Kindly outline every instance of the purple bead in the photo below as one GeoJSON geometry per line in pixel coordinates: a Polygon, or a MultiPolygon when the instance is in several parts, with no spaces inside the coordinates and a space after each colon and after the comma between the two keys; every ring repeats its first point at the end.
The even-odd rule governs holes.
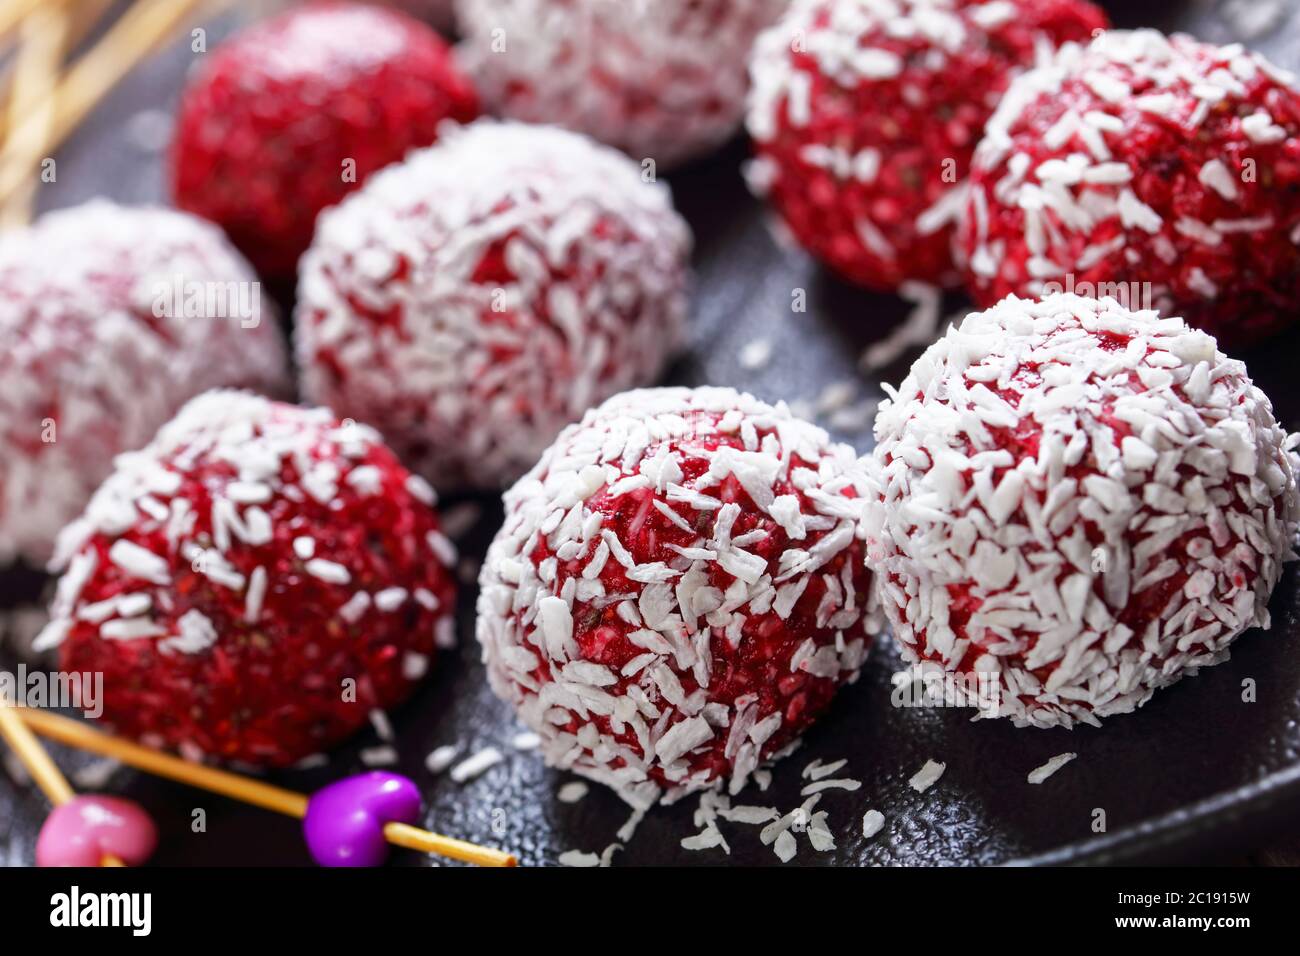
{"type": "Polygon", "coordinates": [[[387,857],[388,845],[383,834],[383,826],[390,822],[415,823],[420,813],[420,794],[414,782],[404,776],[382,771],[372,771],[337,781],[310,796],[303,826],[307,845],[316,863],[329,867],[371,867],[381,865],[387,857]]]}

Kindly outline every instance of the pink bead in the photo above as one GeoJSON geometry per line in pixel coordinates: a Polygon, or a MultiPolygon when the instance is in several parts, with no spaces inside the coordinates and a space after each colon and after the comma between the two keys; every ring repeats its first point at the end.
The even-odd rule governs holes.
{"type": "Polygon", "coordinates": [[[113,855],[129,865],[138,865],[146,862],[157,845],[157,830],[149,816],[134,802],[119,798],[102,796],[78,796],[69,802],[55,808],[42,826],[36,848],[36,862],[39,867],[98,867],[105,855],[113,855]]]}

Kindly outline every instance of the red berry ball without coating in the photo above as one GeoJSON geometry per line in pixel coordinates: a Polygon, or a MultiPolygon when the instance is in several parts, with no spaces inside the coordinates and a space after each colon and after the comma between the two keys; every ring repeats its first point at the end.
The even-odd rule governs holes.
{"type": "Polygon", "coordinates": [[[351,3],[321,2],[306,4],[244,30],[212,52],[183,94],[170,155],[172,190],[176,205],[218,223],[265,277],[291,276],[298,258],[309,244],[318,212],[343,198],[376,170],[402,158],[410,149],[433,143],[444,120],[469,121],[479,113],[472,85],[456,66],[450,48],[431,28],[397,11],[351,3]]]}
{"type": "Polygon", "coordinates": [[[271,766],[287,765],[332,746],[365,724],[371,712],[401,702],[452,635],[454,549],[438,529],[432,488],[406,471],[370,428],[337,419],[326,409],[303,409],[240,392],[214,391],[194,399],[140,452],[119,457],[117,469],[95,495],[82,518],[63,531],[55,561],[63,570],[42,645],[59,646],[61,668],[72,673],[103,673],[103,718],[118,731],[151,744],[178,748],[185,754],[271,766]]]}
{"type": "Polygon", "coordinates": [[[905,658],[944,680],[950,699],[1022,725],[1067,726],[1133,710],[1182,677],[1227,659],[1229,645],[1247,628],[1269,626],[1268,600],[1292,551],[1300,508],[1288,437],[1240,362],[1225,357],[1208,334],[1151,311],[1131,312],[1116,302],[1060,293],[1036,302],[1010,297],[986,312],[971,314],[928,349],[877,416],[872,478],[881,487],[866,509],[865,530],[884,608],[905,658]]]}
{"type": "Polygon", "coordinates": [[[478,634],[492,687],[540,737],[547,762],[609,785],[635,807],[726,783],[736,794],[761,762],[780,755],[825,710],[839,686],[855,678],[878,626],[857,523],[868,486],[856,452],[779,407],[724,388],[635,390],[616,396],[564,431],[532,471],[505,494],[506,518],[489,551],[479,579],[478,634]]]}
{"type": "Polygon", "coordinates": [[[985,305],[1013,292],[1021,296],[1060,291],[1113,296],[1182,317],[1232,346],[1254,341],[1300,316],[1300,88],[1294,78],[1238,46],[1219,47],[1147,30],[1107,33],[1085,48],[1064,49],[1051,64],[1023,76],[1008,92],[977,151],[960,245],[972,295],[985,305]]]}
{"type": "Polygon", "coordinates": [[[123,207],[99,200],[42,216],[31,228],[5,231],[0,238],[0,426],[0,564],[20,557],[37,568],[49,560],[58,532],[81,512],[119,453],[140,447],[188,400],[212,387],[245,387],[280,395],[290,390],[289,363],[272,304],[261,296],[255,274],[216,227],[194,216],[158,207],[123,207]]]}
{"type": "Polygon", "coordinates": [[[1066,41],[1085,40],[1106,24],[1105,14],[1085,0],[872,0],[797,0],[783,19],[760,36],[751,58],[751,91],[747,122],[756,156],[746,172],[753,191],[769,200],[795,240],[847,280],[888,292],[909,281],[949,285],[956,281],[950,244],[971,157],[984,125],[1014,74],[1032,65],[1039,52],[1066,41]]]}

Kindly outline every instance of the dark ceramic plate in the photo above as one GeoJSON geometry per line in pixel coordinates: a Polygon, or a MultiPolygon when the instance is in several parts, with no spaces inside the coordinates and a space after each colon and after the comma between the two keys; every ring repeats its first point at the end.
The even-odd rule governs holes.
{"type": "MultiPolygon", "coordinates": [[[[857,792],[829,791],[822,802],[838,847],[819,854],[800,836],[797,864],[969,864],[1205,860],[1236,856],[1295,836],[1300,794],[1300,598],[1292,569],[1274,596],[1272,632],[1247,634],[1235,645],[1232,660],[1163,692],[1137,714],[1113,718],[1101,729],[1017,730],[1005,722],[970,723],[968,711],[892,707],[890,678],[899,664],[887,640],[871,658],[857,686],[847,689],[797,753],[777,766],[769,793],[747,792],[741,801],[792,809],[800,803],[801,769],[813,759],[849,760],[841,775],[864,781],[857,792]],[[1064,750],[1080,756],[1040,787],[1026,783],[1028,772],[1064,750]],[[930,758],[948,765],[938,785],[918,796],[907,781],[930,758]],[[863,840],[860,818],[870,808],[885,814],[883,831],[863,840]],[[1256,702],[1243,703],[1243,681],[1255,681],[1256,702]]],[[[858,353],[897,326],[908,307],[894,298],[866,294],[830,278],[802,255],[777,248],[762,225],[762,209],[745,193],[737,170],[746,150],[741,143],[671,179],[679,204],[695,228],[698,242],[693,344],[672,380],[740,386],[766,398],[813,404],[835,383],[852,383],[848,412],[819,416],[840,437],[865,452],[871,444],[869,416],[854,415],[861,403],[880,396],[879,383],[857,372],[858,353]],[[759,371],[743,369],[737,353],[754,339],[771,343],[774,359],[759,371]],[[790,308],[795,289],[806,293],[806,312],[790,308]]],[[[573,805],[556,798],[567,776],[545,769],[536,755],[511,748],[518,725],[487,689],[472,631],[474,587],[467,582],[461,597],[461,649],[442,658],[430,683],[394,715],[402,768],[427,794],[426,824],[436,830],[513,850],[524,864],[554,863],[565,850],[599,851],[611,843],[629,811],[599,786],[573,805]],[[450,742],[469,752],[496,745],[507,758],[470,784],[458,785],[423,768],[427,752],[450,742]]],[[[70,205],[100,193],[130,203],[162,198],[160,156],[139,144],[158,116],[141,110],[169,110],[191,54],[179,44],[129,77],[59,155],[58,183],[41,196],[45,207],[70,205]]],[[[294,822],[120,769],[105,786],[145,803],[163,828],[159,864],[303,864],[309,862],[294,822]],[[205,810],[205,832],[191,832],[196,808],[205,810]]],[[[1120,25],[1181,29],[1211,41],[1246,40],[1287,67],[1300,68],[1300,10],[1291,2],[1116,2],[1107,4],[1120,25]]],[[[774,863],[755,827],[723,823],[732,851],[684,852],[679,840],[695,832],[692,800],[650,813],[615,863],[774,863]]],[[[46,808],[39,795],[0,776],[0,860],[28,865],[46,808]]],[[[1243,355],[1290,430],[1300,427],[1300,390],[1292,366],[1300,332],[1243,355]]],[[[368,732],[334,754],[328,767],[278,776],[280,783],[307,790],[362,767],[360,750],[377,743],[368,732]]],[[[500,516],[498,505],[483,500],[480,519],[461,542],[466,557],[481,556],[500,516]]],[[[9,600],[41,589],[38,577],[9,574],[5,588],[9,600]]],[[[887,380],[901,379],[913,350],[884,371],[887,380]]],[[[66,767],[85,766],[85,756],[60,752],[66,767]]],[[[394,862],[424,862],[404,852],[394,862]]]]}

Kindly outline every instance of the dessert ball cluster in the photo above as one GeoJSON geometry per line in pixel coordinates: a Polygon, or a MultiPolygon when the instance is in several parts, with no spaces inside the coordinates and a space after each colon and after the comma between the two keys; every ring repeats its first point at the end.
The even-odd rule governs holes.
{"type": "Polygon", "coordinates": [[[524,473],[563,426],[614,392],[653,381],[683,337],[690,234],[664,185],[643,180],[635,162],[582,136],[559,129],[483,121],[449,132],[442,142],[378,174],[358,193],[322,217],[315,242],[303,261],[296,317],[296,343],[305,395],[347,416],[378,423],[405,461],[439,487],[501,487],[524,473]]]}
{"type": "Polygon", "coordinates": [[[597,0],[457,0],[457,22],[465,38],[461,51],[486,105],[497,115],[528,122],[558,124],[619,148],[638,160],[651,159],[663,170],[707,153],[728,139],[740,124],[746,87],[745,59],[756,34],[775,20],[787,0],[656,0],[650,3],[597,0]]]}
{"type": "Polygon", "coordinates": [[[468,79],[457,68],[447,45],[431,28],[395,10],[325,0],[302,5],[247,29],[214,50],[182,96],[171,155],[172,190],[176,205],[218,223],[264,276],[291,276],[298,258],[310,242],[317,214],[349,193],[372,172],[402,158],[412,148],[432,144],[443,121],[468,121],[478,114],[477,98],[468,79]]]}
{"type": "Polygon", "coordinates": [[[1295,319],[1300,310],[1300,92],[1294,79],[1240,46],[1218,47],[1146,30],[1104,34],[1085,49],[1063,49],[1051,63],[1018,79],[992,118],[974,161],[968,207],[960,239],[972,294],[985,305],[1013,292],[1022,296],[1072,289],[1098,295],[1149,294],[1149,303],[1166,314],[1176,314],[1232,345],[1251,341],[1295,319]]]}
{"type": "Polygon", "coordinates": [[[0,239],[0,413],[0,564],[19,558],[39,567],[49,558],[58,531],[81,511],[119,452],[141,447],[189,398],[213,386],[245,386],[274,392],[288,388],[287,357],[270,302],[263,303],[253,273],[214,227],[190,216],[157,208],[124,208],[100,201],[43,216],[32,228],[5,232],[0,239]]]}
{"type": "Polygon", "coordinates": [[[760,36],[751,59],[752,87],[746,123],[757,154],[747,173],[752,189],[769,200],[796,240],[842,276],[869,287],[891,291],[907,280],[947,284],[956,278],[950,246],[970,159],[985,123],[1015,72],[1031,65],[1039,52],[1063,41],[1084,40],[1106,24],[1104,13],[1083,0],[878,0],[796,0],[782,20],[760,36]]]}
{"type": "Polygon", "coordinates": [[[103,717],[121,733],[193,755],[281,767],[329,747],[365,724],[371,711],[398,703],[427,669],[438,645],[451,641],[454,588],[448,567],[453,549],[439,531],[431,488],[407,472],[367,426],[339,421],[328,410],[298,408],[241,392],[214,390],[190,401],[144,450],[123,455],[82,516],[61,534],[56,562],[64,569],[42,644],[59,647],[61,668],[72,673],[102,673],[103,717]]]}
{"type": "MultiPolygon", "coordinates": [[[[873,477],[880,487],[865,510],[870,563],[878,576],[882,603],[907,660],[960,675],[984,675],[1000,687],[999,712],[1020,724],[1068,726],[1130,711],[1185,674],[1226,659],[1228,645],[1246,628],[1270,624],[1266,603],[1292,548],[1298,513],[1295,474],[1269,402],[1252,384],[1243,365],[1221,354],[1210,336],[1175,319],[1126,310],[1113,301],[1058,294],[1035,303],[1011,297],[987,312],[973,314],[926,351],[877,417],[873,477]]],[[[972,688],[952,682],[958,701],[972,688]]]]}
{"type": "Polygon", "coordinates": [[[611,399],[565,430],[533,470],[505,495],[506,521],[492,544],[481,572],[477,630],[492,687],[541,738],[546,761],[610,785],[636,807],[727,781],[734,794],[762,761],[786,748],[826,708],[837,688],[856,676],[875,632],[870,583],[857,530],[867,478],[852,448],[831,443],[822,430],[747,395],[717,388],[630,391],[611,399]]]}

